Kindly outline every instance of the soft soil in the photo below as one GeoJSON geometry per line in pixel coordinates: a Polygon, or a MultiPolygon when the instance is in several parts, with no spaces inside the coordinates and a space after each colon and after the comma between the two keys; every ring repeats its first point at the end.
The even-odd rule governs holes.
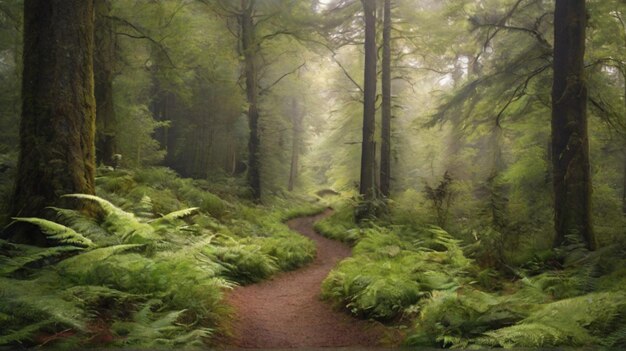
{"type": "Polygon", "coordinates": [[[234,309],[231,346],[241,348],[262,348],[266,349],[289,348],[355,347],[379,347],[385,328],[367,321],[355,319],[345,312],[335,309],[328,302],[320,300],[320,287],[323,280],[337,263],[351,254],[351,249],[345,244],[322,237],[313,230],[313,223],[331,214],[329,210],[319,215],[294,219],[286,223],[290,228],[313,240],[317,246],[317,257],[311,264],[298,270],[277,275],[274,279],[257,284],[237,288],[228,296],[228,301],[234,309]]]}

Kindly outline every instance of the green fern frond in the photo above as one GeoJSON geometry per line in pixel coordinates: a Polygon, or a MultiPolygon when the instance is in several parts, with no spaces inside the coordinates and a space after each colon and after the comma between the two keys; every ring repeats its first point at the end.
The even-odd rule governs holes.
{"type": "Polygon", "coordinates": [[[100,205],[106,214],[105,222],[104,224],[106,228],[115,234],[120,236],[123,241],[127,243],[146,244],[150,244],[161,238],[149,224],[140,222],[133,214],[125,211],[106,200],[97,196],[85,194],[70,194],[63,196],[94,201],[100,205]]]}
{"type": "Polygon", "coordinates": [[[83,250],[83,248],[72,246],[60,246],[48,248],[41,248],[22,245],[16,245],[16,247],[20,249],[19,253],[14,256],[6,256],[0,255],[0,275],[6,276],[19,270],[22,269],[28,265],[53,257],[80,250],[83,250]]]}
{"type": "Polygon", "coordinates": [[[90,248],[96,246],[91,240],[78,233],[73,229],[51,221],[39,218],[30,218],[14,217],[13,219],[19,222],[23,222],[32,224],[38,226],[47,237],[58,241],[63,244],[78,245],[90,248]]]}
{"type": "Polygon", "coordinates": [[[31,340],[36,333],[40,330],[48,325],[52,324],[53,322],[49,320],[45,320],[40,322],[27,325],[15,328],[15,327],[0,332],[0,346],[13,344],[18,343],[22,343],[31,340]]]}
{"type": "Polygon", "coordinates": [[[181,219],[185,217],[187,217],[196,213],[201,209],[197,207],[191,207],[193,208],[189,208],[176,211],[172,212],[161,217],[158,221],[162,220],[170,222],[175,220],[177,219],[181,219]]]}
{"type": "Polygon", "coordinates": [[[95,249],[70,258],[63,261],[58,264],[58,267],[71,273],[77,274],[89,270],[91,265],[92,265],[96,262],[105,260],[115,254],[144,246],[143,244],[121,244],[123,245],[118,245],[95,249]]]}
{"type": "Polygon", "coordinates": [[[116,206],[110,202],[98,196],[86,194],[66,194],[61,197],[65,197],[90,200],[98,203],[103,210],[108,215],[114,214],[118,216],[128,216],[133,214],[124,211],[116,206]]]}
{"type": "Polygon", "coordinates": [[[97,243],[109,241],[112,237],[110,233],[109,233],[98,224],[95,219],[79,211],[54,207],[49,207],[56,212],[57,220],[62,224],[64,224],[92,240],[97,243]]]}
{"type": "Polygon", "coordinates": [[[622,348],[626,346],[626,325],[622,325],[622,326],[612,333],[606,337],[602,339],[602,344],[607,347],[615,348],[620,347],[622,348]]]}
{"type": "Polygon", "coordinates": [[[36,322],[48,320],[54,323],[69,326],[78,330],[86,330],[86,324],[84,312],[73,303],[62,298],[59,294],[50,290],[50,286],[40,280],[18,280],[14,279],[0,278],[0,295],[3,301],[0,305],[0,312],[10,313],[23,323],[25,321],[36,322]]]}
{"type": "Polygon", "coordinates": [[[139,217],[146,218],[154,218],[154,211],[153,213],[154,205],[151,197],[144,195],[141,199],[138,204],[133,210],[139,217]]]}

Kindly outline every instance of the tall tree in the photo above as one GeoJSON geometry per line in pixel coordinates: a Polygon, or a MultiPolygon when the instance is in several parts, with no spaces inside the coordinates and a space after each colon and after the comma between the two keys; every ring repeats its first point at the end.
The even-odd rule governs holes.
{"type": "MultiPolygon", "coordinates": [[[[376,109],[375,104],[376,96],[377,74],[377,56],[376,33],[376,0],[361,0],[364,12],[365,28],[365,56],[364,79],[364,93],[363,116],[362,139],[361,165],[360,178],[360,192],[366,204],[375,199],[376,195],[375,183],[376,163],[375,122],[375,115],[376,109]]],[[[362,214],[365,216],[371,215],[371,209],[362,214]]],[[[372,208],[368,204],[367,208],[372,208]]]]}
{"type": "Polygon", "coordinates": [[[288,191],[293,191],[298,176],[298,172],[300,153],[301,145],[302,141],[303,127],[302,125],[304,116],[297,98],[292,96],[291,118],[292,124],[292,143],[290,171],[288,186],[288,191]]]}
{"type": "Polygon", "coordinates": [[[382,113],[381,136],[380,178],[380,193],[387,198],[390,194],[391,174],[391,120],[392,116],[391,95],[391,0],[385,0],[384,5],[382,62],[382,113]]]}
{"type": "Polygon", "coordinates": [[[113,156],[116,152],[116,144],[115,139],[117,126],[113,98],[113,89],[114,67],[116,59],[116,45],[114,24],[110,17],[111,9],[111,5],[110,0],[94,0],[95,14],[95,27],[94,40],[95,44],[94,53],[94,74],[96,107],[96,160],[101,164],[111,165],[113,156]]]}
{"type": "MultiPolygon", "coordinates": [[[[72,202],[59,197],[64,194],[73,193],[94,194],[95,162],[95,107],[93,73],[93,0],[26,0],[24,6],[24,42],[22,96],[22,117],[20,127],[20,152],[15,188],[12,200],[11,214],[15,216],[45,216],[44,209],[48,206],[77,206],[72,202]]],[[[34,231],[15,231],[14,239],[25,242],[42,243],[43,238],[34,231]]]]}
{"type": "Polygon", "coordinates": [[[242,10],[238,19],[241,31],[241,43],[244,59],[244,70],[246,85],[246,94],[248,106],[248,121],[250,132],[248,144],[248,181],[254,200],[260,200],[261,196],[260,151],[259,119],[258,102],[258,93],[257,60],[258,44],[256,39],[256,35],[254,19],[255,0],[241,0],[241,6],[242,10]]]}
{"type": "Polygon", "coordinates": [[[567,242],[567,236],[575,234],[581,237],[589,249],[595,249],[596,245],[591,219],[591,185],[587,123],[587,89],[584,76],[585,36],[587,19],[585,0],[556,0],[554,19],[554,54],[553,67],[554,73],[552,93],[552,153],[555,223],[556,236],[555,245],[561,245],[567,242]]]}

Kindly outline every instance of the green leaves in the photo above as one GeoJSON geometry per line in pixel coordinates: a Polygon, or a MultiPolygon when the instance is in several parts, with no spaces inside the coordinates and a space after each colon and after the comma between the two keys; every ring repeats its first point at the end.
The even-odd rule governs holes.
{"type": "Polygon", "coordinates": [[[77,245],[89,248],[95,247],[95,244],[88,238],[78,233],[72,229],[63,225],[43,219],[37,218],[27,218],[15,217],[13,219],[19,222],[23,222],[32,224],[38,226],[47,237],[51,239],[56,240],[60,243],[71,245],[77,245]]]}

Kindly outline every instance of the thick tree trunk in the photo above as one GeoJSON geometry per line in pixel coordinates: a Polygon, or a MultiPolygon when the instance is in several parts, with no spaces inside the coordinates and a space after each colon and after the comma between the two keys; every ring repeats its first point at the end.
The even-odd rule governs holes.
{"type": "Polygon", "coordinates": [[[595,236],[592,229],[591,212],[591,183],[589,157],[589,147],[586,112],[587,106],[587,89],[584,76],[585,33],[587,20],[584,0],[557,0],[555,10],[554,80],[552,92],[552,152],[555,211],[555,247],[567,243],[567,235],[579,235],[591,251],[596,248],[595,236]]]}
{"type": "Polygon", "coordinates": [[[293,191],[298,175],[299,160],[301,143],[302,135],[302,126],[303,114],[296,98],[292,98],[292,152],[290,168],[290,175],[288,185],[288,191],[293,191]]]}
{"type": "Polygon", "coordinates": [[[391,94],[391,0],[385,0],[384,5],[383,34],[382,71],[382,114],[381,137],[380,183],[380,190],[382,195],[386,197],[390,196],[391,180],[391,121],[392,117],[391,94]]]}
{"type": "Polygon", "coordinates": [[[258,87],[256,61],[257,47],[253,15],[255,4],[255,0],[241,0],[242,9],[242,13],[240,17],[242,48],[245,62],[246,91],[248,107],[248,118],[250,133],[248,144],[248,181],[254,200],[258,202],[261,198],[260,152],[259,118],[258,105],[258,87]]]}
{"type": "Polygon", "coordinates": [[[113,88],[114,68],[116,57],[116,52],[115,31],[112,22],[109,17],[111,9],[111,5],[109,0],[94,0],[95,14],[95,27],[94,72],[96,107],[96,158],[97,162],[107,165],[113,165],[113,156],[116,152],[116,143],[115,139],[117,127],[117,123],[113,100],[113,88]]]}
{"type": "MultiPolygon", "coordinates": [[[[63,194],[76,193],[94,194],[95,162],[95,106],[93,72],[93,2],[88,0],[26,0],[24,6],[24,40],[22,98],[22,117],[20,127],[20,152],[16,182],[11,205],[11,215],[25,217],[32,216],[45,217],[44,209],[48,206],[78,207],[77,202],[59,198],[63,194]]],[[[41,244],[45,241],[36,231],[15,229],[11,234],[16,241],[41,244]]]]}
{"type": "Polygon", "coordinates": [[[360,181],[360,192],[365,202],[369,202],[375,199],[376,195],[375,182],[376,165],[375,124],[375,107],[377,76],[377,58],[376,35],[376,4],[375,0],[361,0],[363,5],[365,21],[365,57],[364,82],[363,134],[362,147],[360,181]]]}

